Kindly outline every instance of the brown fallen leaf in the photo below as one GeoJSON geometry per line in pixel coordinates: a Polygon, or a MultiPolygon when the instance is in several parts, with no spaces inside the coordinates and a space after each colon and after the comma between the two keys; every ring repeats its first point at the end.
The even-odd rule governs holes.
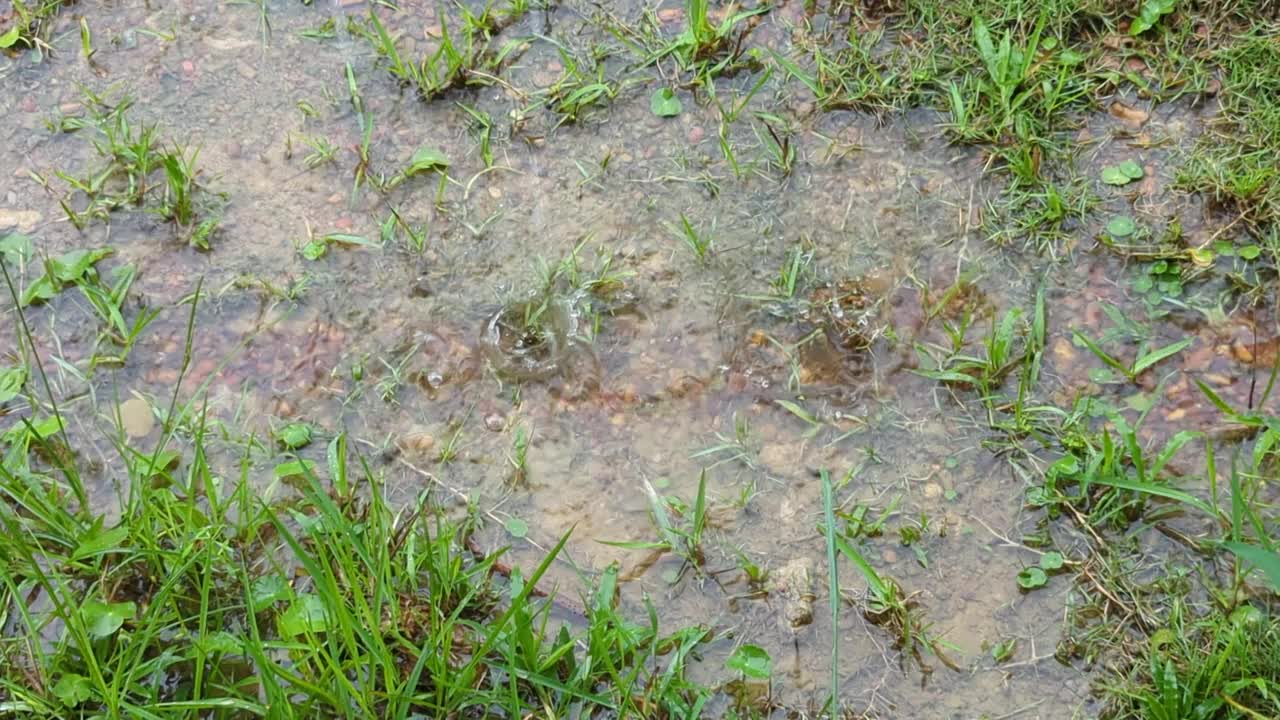
{"type": "Polygon", "coordinates": [[[1109,107],[1109,113],[1116,118],[1128,125],[1133,129],[1137,129],[1143,125],[1149,118],[1149,113],[1144,110],[1120,101],[1113,101],[1109,107]]]}

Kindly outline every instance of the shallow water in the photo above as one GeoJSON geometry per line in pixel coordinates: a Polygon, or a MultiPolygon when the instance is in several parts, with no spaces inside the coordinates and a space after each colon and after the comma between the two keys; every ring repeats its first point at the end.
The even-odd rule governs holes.
{"type": "MultiPolygon", "coordinates": [[[[571,47],[611,46],[611,73],[635,62],[601,30],[599,9],[573,2],[530,14],[499,37],[527,42],[499,85],[458,90],[427,104],[397,86],[343,19],[368,12],[364,5],[270,3],[267,32],[254,5],[121,2],[79,6],[98,48],[91,65],[78,56],[74,21],[64,17],[53,62],[33,66],[25,56],[0,60],[1,157],[0,208],[50,255],[89,245],[116,249],[101,268],[137,264],[131,306],[163,309],[122,368],[100,368],[82,380],[98,331],[92,311],[73,290],[28,314],[54,385],[86,438],[109,424],[114,401],[137,395],[165,408],[183,369],[187,306],[178,304],[204,279],[182,399],[207,388],[210,417],[226,425],[224,467],[233,472],[247,434],[301,420],[357,438],[402,504],[427,489],[451,503],[465,495],[494,520],[524,519],[529,542],[514,540],[495,522],[485,533],[490,547],[515,542],[517,560],[532,561],[568,529],[574,534],[554,579],[571,596],[578,578],[621,562],[626,605],[639,613],[648,594],[669,626],[704,622],[720,632],[699,670],[708,682],[725,679],[721,662],[738,641],[760,644],[775,658],[777,699],[793,707],[820,706],[827,689],[831,638],[839,640],[842,696],[885,717],[1072,717],[1091,714],[1088,670],[1054,661],[1069,583],[1065,576],[1028,595],[1013,580],[1036,557],[1004,541],[1029,526],[1022,477],[981,446],[987,427],[939,384],[914,374],[914,343],[946,341],[925,310],[963,276],[977,289],[969,301],[982,317],[1029,305],[1038,282],[1047,281],[1050,324],[1046,390],[1069,402],[1099,363],[1071,343],[1071,330],[1105,328],[1104,302],[1138,317],[1142,307],[1128,285],[1135,267],[1091,250],[1091,228],[1077,228],[1072,262],[1059,263],[988,242],[980,220],[993,193],[981,151],[947,145],[927,110],[890,122],[849,112],[816,113],[796,88],[772,79],[750,107],[789,119],[797,160],[790,176],[765,163],[764,141],[744,119],[730,131],[745,171],[738,178],[718,148],[716,108],[682,90],[683,114],[664,120],[649,112],[652,73],[637,73],[614,101],[569,124],[542,108],[513,123],[511,114],[564,70],[550,37],[571,47]],[[99,162],[84,132],[49,133],[45,120],[84,113],[80,86],[135,98],[134,120],[158,123],[163,137],[200,148],[201,180],[229,198],[210,253],[191,249],[159,218],[125,210],[77,232],[57,205],[66,186],[54,170],[83,175],[99,162]],[[739,567],[741,556],[772,572],[803,558],[825,569],[820,469],[852,477],[836,498],[843,508],[895,509],[885,534],[863,545],[873,565],[911,592],[962,673],[926,656],[931,674],[891,647],[892,638],[847,605],[834,629],[826,611],[825,571],[816,572],[814,620],[796,629],[786,624],[783,593],[757,593],[739,567]],[[499,308],[537,286],[539,268],[575,251],[585,273],[608,262],[628,295],[578,332],[586,349],[562,367],[513,383],[483,351],[481,336],[499,308]],[[676,575],[680,560],[598,542],[656,540],[645,483],[692,503],[703,467],[712,508],[705,576],[676,575]],[[386,195],[351,188],[361,128],[349,97],[347,64],[373,122],[371,165],[390,176],[421,146],[437,147],[451,162],[442,195],[434,173],[409,179],[386,195]],[[310,234],[345,233],[378,242],[392,208],[428,238],[421,252],[400,236],[379,247],[334,245],[316,262],[298,253],[310,234]],[[810,256],[797,300],[812,300],[807,317],[765,297],[795,248],[810,256]],[[710,260],[700,263],[672,230],[683,214],[714,237],[710,260]],[[333,163],[307,168],[299,134],[326,135],[339,149],[333,163]],[[463,102],[493,117],[493,165],[488,170],[463,102]],[[329,17],[338,18],[337,38],[317,42],[298,35],[329,17]],[[995,667],[987,647],[1017,637],[1011,664],[995,667]],[[850,291],[859,298],[837,324],[829,298],[850,291]],[[510,459],[520,438],[528,438],[527,471],[517,474],[510,459]],[[898,528],[926,524],[914,548],[898,542],[898,528]],[[821,423],[813,427],[779,402],[796,402],[821,423]],[[27,171],[50,179],[47,191],[27,171]]],[[[1262,357],[1241,360],[1252,336],[1242,324],[1217,327],[1190,313],[1153,322],[1157,338],[1197,337],[1145,430],[1153,439],[1218,421],[1190,381],[1193,372],[1241,403],[1262,357]]],[[[1101,114],[1086,122],[1090,166],[1142,155],[1151,179],[1139,191],[1153,216],[1181,218],[1186,232],[1212,233],[1196,200],[1169,192],[1161,163],[1198,133],[1199,109],[1181,108],[1153,117],[1143,131],[1173,142],[1137,150],[1123,121],[1101,114]]],[[[403,3],[401,14],[378,11],[421,50],[438,24],[433,3],[403,3]]],[[[803,4],[793,1],[766,16],[749,43],[784,48],[803,4]]],[[[246,451],[265,479],[281,457],[264,442],[246,451]]],[[[726,78],[721,94],[747,93],[758,75],[726,78]]],[[[853,568],[843,567],[840,585],[856,597],[865,585],[853,568]]],[[[610,13],[635,20],[639,8],[616,2],[610,13]]],[[[98,491],[106,503],[112,488],[107,470],[98,491]]],[[[1133,394],[1122,389],[1103,394],[1121,404],[1133,394]]],[[[323,462],[322,442],[302,453],[323,462]]],[[[264,479],[264,494],[289,491],[264,479]]]]}

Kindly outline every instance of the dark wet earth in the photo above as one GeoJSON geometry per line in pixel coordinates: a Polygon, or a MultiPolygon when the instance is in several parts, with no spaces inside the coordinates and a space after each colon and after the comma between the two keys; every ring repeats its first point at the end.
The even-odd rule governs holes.
{"type": "MultiPolygon", "coordinates": [[[[268,496],[291,493],[270,472],[284,457],[262,437],[293,420],[313,423],[321,441],[346,431],[404,504],[426,489],[459,509],[465,496],[492,520],[483,537],[490,548],[514,542],[517,560],[530,561],[571,527],[574,535],[555,574],[571,610],[579,571],[590,576],[617,560],[627,581],[622,599],[639,614],[647,593],[669,626],[703,622],[720,632],[698,669],[708,683],[724,679],[722,660],[738,641],[765,646],[776,664],[775,697],[791,707],[820,706],[827,690],[831,638],[840,644],[842,696],[885,717],[1073,717],[1091,714],[1091,668],[1055,661],[1070,581],[1022,594],[1014,579],[1036,556],[1006,541],[1034,525],[1021,475],[981,445],[990,435],[978,410],[958,403],[948,387],[917,375],[917,343],[948,343],[942,321],[974,314],[973,343],[1008,307],[1029,307],[1040,282],[1047,287],[1049,331],[1042,395],[1062,406],[1084,391],[1121,407],[1146,407],[1157,387],[1097,384],[1098,362],[1071,340],[1073,328],[1097,335],[1114,325],[1108,305],[1141,322],[1163,343],[1191,336],[1190,348],[1167,364],[1146,437],[1218,427],[1220,418],[1192,381],[1199,378],[1242,406],[1277,345],[1240,313],[1221,323],[1192,308],[1154,315],[1132,282],[1146,266],[1094,248],[1095,226],[1074,227],[1055,260],[991,239],[983,218],[999,189],[980,150],[947,145],[930,110],[887,121],[850,112],[817,112],[799,89],[773,78],[750,104],[785,121],[796,158],[790,175],[769,163],[765,138],[746,120],[728,126],[741,174],[721,154],[716,107],[681,89],[682,114],[661,119],[649,111],[654,72],[634,72],[615,100],[567,123],[536,100],[566,69],[553,41],[580,52],[601,43],[610,72],[624,73],[636,60],[599,27],[601,9],[574,1],[533,13],[501,33],[521,48],[496,85],[455,90],[427,104],[397,85],[345,21],[370,11],[363,3],[267,3],[265,26],[257,6],[200,2],[83,4],[63,20],[51,63],[0,57],[0,227],[32,235],[41,254],[104,246],[116,250],[98,269],[137,266],[125,314],[161,310],[122,365],[90,365],[99,342],[97,315],[74,290],[28,312],[46,370],[90,456],[110,455],[91,441],[131,396],[163,409],[181,377],[180,399],[204,393],[226,474],[247,454],[268,496]],[[193,249],[167,221],[126,207],[77,231],[59,207],[71,177],[90,173],[100,162],[87,131],[51,132],[47,125],[87,114],[86,90],[115,103],[131,96],[135,123],[156,123],[165,139],[199,148],[200,181],[227,197],[209,252],[193,249]],[[960,673],[925,655],[930,674],[849,605],[832,628],[826,598],[820,469],[847,480],[836,497],[843,511],[891,512],[884,534],[862,545],[872,564],[910,591],[960,673]],[[597,542],[657,540],[645,485],[691,502],[705,467],[711,508],[704,574],[680,572],[681,560],[597,542]],[[437,148],[449,161],[447,182],[425,172],[384,193],[354,187],[362,125],[351,99],[348,66],[371,123],[369,168],[393,177],[420,147],[437,148]],[[799,566],[816,567],[813,618],[799,625],[780,579],[799,566]],[[677,233],[682,214],[713,238],[707,260],[699,260],[677,233]],[[325,136],[336,149],[332,161],[308,168],[302,136],[325,136]],[[312,237],[356,235],[370,244],[333,243],[318,261],[299,252],[312,237]],[[77,53],[75,15],[87,18],[97,49],[90,64],[77,53]],[[188,296],[203,282],[185,377],[188,296]],[[476,120],[463,104],[492,118],[488,168],[476,120]],[[539,310],[549,332],[525,338],[519,320],[539,310]],[[336,37],[314,41],[299,33],[336,17],[336,37]],[[997,667],[988,647],[1016,637],[1012,659],[997,667]],[[529,538],[513,539],[497,521],[525,520],[529,538]],[[393,222],[395,214],[426,235],[420,248],[393,222]],[[777,277],[794,266],[799,280],[788,296],[777,277]],[[740,568],[750,563],[773,574],[757,584],[740,568]],[[898,528],[917,526],[922,538],[905,547],[898,528]]],[[[1163,162],[1196,136],[1204,110],[1176,106],[1155,111],[1139,128],[1105,112],[1088,119],[1080,136],[1089,166],[1138,159],[1147,178],[1123,196],[1100,189],[1105,204],[1133,203],[1145,217],[1209,237],[1217,230],[1196,200],[1170,191],[1163,162]],[[1152,147],[1140,134],[1171,140],[1152,147]]],[[[378,13],[422,52],[440,32],[433,3],[407,3],[378,13]]],[[[784,48],[798,1],[766,15],[749,42],[784,48]]],[[[744,97],[760,76],[745,73],[723,80],[717,92],[744,97]]],[[[841,585],[855,602],[866,586],[853,567],[841,568],[841,585]]],[[[15,314],[6,312],[1,347],[10,352],[15,314]]],[[[113,496],[109,460],[98,489],[103,503],[113,496]]],[[[612,15],[639,17],[631,3],[614,3],[612,15]]],[[[323,441],[301,451],[323,465],[323,441]]],[[[158,430],[145,428],[137,447],[157,442],[158,430]]],[[[1211,308],[1220,286],[1198,290],[1211,308]]]]}

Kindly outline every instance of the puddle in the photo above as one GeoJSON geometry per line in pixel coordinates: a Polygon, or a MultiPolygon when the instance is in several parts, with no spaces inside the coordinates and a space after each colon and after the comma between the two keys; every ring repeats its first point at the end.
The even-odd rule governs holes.
{"type": "MultiPolygon", "coordinates": [[[[1073,328],[1095,336],[1110,327],[1107,304],[1132,318],[1146,317],[1128,279],[1146,265],[1090,251],[1093,228],[1075,228],[1077,262],[1053,264],[987,241],[980,222],[993,193],[980,150],[949,146],[925,111],[892,122],[777,97],[773,80],[753,106],[788,120],[796,161],[789,175],[769,162],[764,124],[735,123],[741,178],[720,152],[717,109],[683,91],[679,117],[655,118],[644,82],[568,123],[543,109],[517,113],[528,95],[557,82],[565,62],[547,36],[578,49],[611,42],[578,3],[532,13],[500,38],[527,38],[499,84],[453,91],[428,104],[397,86],[345,24],[368,8],[344,1],[340,7],[269,3],[269,36],[250,7],[177,4],[82,9],[99,47],[92,64],[70,56],[39,66],[3,59],[1,221],[36,236],[42,253],[108,245],[117,251],[100,269],[137,265],[129,307],[161,310],[121,367],[99,367],[84,381],[66,368],[86,368],[97,344],[97,320],[85,299],[70,291],[28,314],[52,383],[86,426],[110,422],[111,397],[123,402],[128,433],[142,446],[156,440],[158,425],[138,413],[139,397],[165,409],[181,376],[183,400],[205,389],[209,417],[229,429],[215,463],[233,473],[250,431],[261,437],[295,419],[313,423],[322,439],[349,432],[405,504],[427,489],[451,503],[465,494],[494,519],[522,518],[531,529],[528,543],[513,540],[496,521],[483,538],[492,547],[516,541],[515,558],[526,563],[572,528],[566,558],[552,573],[563,589],[617,561],[622,567],[624,603],[639,616],[647,594],[667,624],[705,623],[721,631],[700,669],[711,683],[725,678],[722,661],[739,641],[762,645],[775,660],[774,699],[793,707],[820,706],[827,690],[832,637],[839,643],[842,696],[885,717],[1070,717],[1090,705],[1088,672],[1053,660],[1069,583],[1062,577],[1036,593],[1021,594],[1013,578],[1036,557],[1007,543],[1027,517],[1024,481],[984,447],[985,423],[955,402],[945,386],[917,375],[916,343],[946,342],[940,319],[925,320],[946,289],[967,277],[973,289],[946,301],[944,318],[974,311],[982,327],[1012,306],[1029,307],[1039,282],[1049,285],[1048,387],[1067,405],[1100,365],[1073,341],[1073,328]],[[200,180],[229,198],[209,253],[191,249],[162,219],[125,208],[79,232],[64,218],[57,170],[83,176],[99,162],[85,132],[50,133],[44,123],[85,113],[80,87],[134,98],[134,121],[157,124],[163,137],[199,148],[200,180]],[[861,546],[876,568],[905,588],[961,673],[926,655],[929,674],[848,604],[833,627],[826,600],[820,469],[848,480],[837,495],[842,511],[892,512],[884,533],[861,546]],[[658,540],[645,485],[692,503],[704,467],[711,508],[703,574],[679,575],[680,560],[603,543],[658,540]],[[362,129],[350,97],[348,66],[372,123],[370,171],[393,176],[423,146],[448,158],[447,182],[431,171],[406,179],[385,195],[353,187],[362,129]],[[815,567],[813,616],[801,624],[776,580],[796,567],[815,567]],[[318,261],[299,252],[309,240],[337,232],[381,247],[335,242],[318,261]],[[334,158],[309,169],[304,136],[328,138],[334,158]],[[185,377],[187,297],[204,280],[185,377]],[[712,244],[702,261],[681,236],[681,215],[712,244]],[[462,104],[491,119],[492,166],[486,167],[477,120],[462,104]],[[336,37],[318,42],[299,35],[336,17],[336,37]],[[1017,639],[1008,664],[993,663],[991,645],[1017,639]],[[773,579],[753,584],[746,565],[762,567],[773,579]],[[416,248],[392,212],[426,239],[416,248]],[[920,531],[910,547],[899,541],[903,526],[920,531]]],[[[1147,431],[1153,440],[1220,420],[1191,381],[1201,377],[1242,405],[1275,354],[1275,337],[1183,313],[1144,324],[1163,345],[1191,333],[1196,345],[1174,365],[1147,431]]],[[[378,12],[421,51],[439,23],[432,3],[403,3],[400,15],[378,12]]],[[[1159,215],[1171,192],[1157,163],[1173,149],[1148,150],[1150,212],[1159,215]]],[[[759,25],[752,43],[784,45],[791,2],[759,25]]],[[[1189,142],[1200,119],[1180,110],[1149,125],[1189,142]]],[[[270,493],[275,451],[260,444],[248,452],[270,493]]],[[[1109,138],[1132,116],[1092,118],[1086,132],[1109,138]]],[[[1153,385],[1107,394],[1114,403],[1152,403],[1153,385]]],[[[1088,162],[1101,165],[1134,153],[1112,138],[1088,162]]],[[[1184,232],[1207,232],[1198,208],[1183,198],[1184,232]]],[[[743,74],[716,91],[744,98],[756,79],[743,74]]],[[[857,596],[866,583],[845,563],[840,586],[857,596]]],[[[110,472],[103,472],[97,498],[111,498],[110,472]]],[[[615,68],[632,62],[619,51],[604,62],[615,68]]],[[[620,2],[611,12],[633,18],[637,9],[620,2]]],[[[304,450],[323,463],[323,442],[304,450]]],[[[7,312],[3,338],[16,336],[7,312]]]]}

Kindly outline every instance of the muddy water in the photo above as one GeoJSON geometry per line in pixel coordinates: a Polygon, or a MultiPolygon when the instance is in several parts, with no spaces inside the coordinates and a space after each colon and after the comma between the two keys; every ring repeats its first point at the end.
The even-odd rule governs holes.
{"type": "MultiPolygon", "coordinates": [[[[653,72],[628,72],[634,60],[601,29],[599,11],[575,2],[531,14],[500,37],[528,39],[500,85],[458,90],[428,104],[400,89],[344,24],[367,7],[269,3],[266,27],[254,5],[128,2],[80,6],[98,48],[90,64],[77,55],[73,20],[64,20],[52,63],[0,59],[3,220],[34,236],[42,253],[99,245],[116,249],[104,269],[132,262],[140,269],[129,307],[163,310],[122,367],[77,377],[92,356],[97,326],[89,306],[72,290],[28,314],[54,382],[86,438],[108,423],[114,398],[142,397],[163,408],[181,375],[186,337],[185,299],[203,277],[190,364],[179,397],[205,391],[229,473],[245,450],[266,479],[280,458],[267,444],[245,442],[291,420],[311,421],[325,437],[345,430],[385,475],[398,503],[429,489],[447,503],[468,497],[493,519],[521,518],[531,527],[528,541],[514,541],[494,522],[485,542],[517,545],[516,558],[529,561],[570,527],[574,536],[555,574],[565,588],[614,561],[622,564],[627,606],[639,612],[648,594],[668,624],[705,623],[721,632],[698,671],[706,682],[725,678],[721,662],[738,641],[763,645],[776,661],[774,696],[794,708],[822,704],[833,637],[840,646],[842,696],[885,717],[1065,717],[1090,713],[1087,672],[1054,661],[1068,582],[1020,595],[1013,578],[1035,555],[1006,543],[1028,525],[1023,480],[981,446],[985,425],[934,383],[912,374],[914,341],[944,341],[923,311],[963,274],[978,288],[969,301],[980,317],[1029,303],[1035,284],[1048,275],[1051,301],[1050,390],[1066,403],[1090,382],[1091,362],[1070,341],[1070,328],[1105,328],[1104,303],[1139,311],[1127,284],[1136,267],[1089,251],[1091,227],[1075,229],[1074,262],[1056,264],[987,242],[980,223],[989,197],[981,152],[946,145],[927,111],[885,125],[855,113],[817,113],[799,90],[772,79],[749,106],[789,119],[797,160],[789,176],[766,164],[765,140],[744,120],[730,127],[742,177],[720,154],[716,109],[681,90],[685,112],[669,120],[649,112],[653,72]],[[85,113],[81,87],[135,100],[134,120],[158,124],[164,137],[200,148],[201,180],[228,199],[211,252],[195,251],[155,216],[125,210],[77,232],[57,205],[67,186],[54,171],[85,175],[100,162],[83,133],[49,133],[45,121],[85,113]],[[826,612],[820,469],[851,478],[837,496],[842,508],[895,509],[885,534],[863,546],[873,564],[914,595],[960,673],[926,656],[931,675],[892,647],[892,638],[846,606],[835,628],[826,612]],[[480,341],[496,312],[537,286],[539,269],[575,251],[584,273],[605,266],[620,276],[625,299],[574,334],[591,337],[585,359],[521,383],[500,372],[480,341]],[[704,467],[712,512],[704,575],[676,575],[681,561],[597,542],[656,540],[644,483],[691,503],[704,467]],[[615,101],[566,124],[542,108],[516,112],[565,70],[548,36],[578,51],[599,42],[615,51],[604,66],[631,79],[615,101]],[[392,177],[420,146],[437,147],[451,162],[442,192],[434,174],[412,178],[385,195],[351,187],[362,133],[348,87],[347,65],[373,123],[370,168],[392,177]],[[813,622],[791,627],[784,592],[760,593],[739,568],[742,557],[772,572],[812,562],[816,601],[813,622]],[[420,251],[400,235],[378,247],[335,245],[317,262],[298,253],[309,237],[341,232],[378,242],[392,208],[427,237],[420,251]],[[798,249],[807,260],[794,302],[761,301],[798,249]],[[682,213],[714,237],[710,260],[700,263],[672,230],[682,213]],[[323,135],[339,148],[333,162],[307,168],[301,135],[323,135]],[[459,102],[492,116],[493,166],[486,169],[473,121],[459,102]],[[986,647],[1017,637],[1012,664],[995,668],[986,647]],[[333,17],[337,37],[317,42],[299,35],[333,17]],[[517,474],[511,461],[520,438],[528,438],[526,471],[517,474]],[[898,542],[899,527],[925,526],[914,548],[898,542]],[[815,429],[777,401],[797,402],[822,424],[815,429]],[[831,298],[850,296],[841,319],[833,320],[831,298]]],[[[1228,397],[1243,398],[1256,357],[1244,324],[1207,327],[1194,319],[1154,324],[1162,338],[1199,333],[1184,370],[1210,378],[1228,397]]],[[[1152,186],[1138,189],[1154,214],[1179,215],[1191,233],[1204,224],[1200,207],[1184,197],[1169,211],[1162,150],[1146,151],[1152,186]]],[[[1092,118],[1081,140],[1102,139],[1088,160],[1100,165],[1135,153],[1120,119],[1092,118]]],[[[421,52],[440,23],[429,3],[404,3],[402,13],[379,12],[421,52]]],[[[1186,372],[1166,386],[1173,421],[1213,424],[1186,372]]],[[[784,48],[801,3],[790,3],[765,19],[750,42],[784,48]]],[[[1151,127],[1185,145],[1200,120],[1186,113],[1153,119],[1151,127]]],[[[746,93],[758,75],[724,79],[720,93],[746,93]]],[[[865,582],[846,566],[840,584],[856,600],[865,582]]],[[[619,2],[609,12],[634,20],[639,10],[619,2]]],[[[289,490],[264,480],[263,493],[289,490]]],[[[302,454],[324,457],[320,442],[302,454]]],[[[99,492],[111,495],[108,469],[99,492]]]]}

